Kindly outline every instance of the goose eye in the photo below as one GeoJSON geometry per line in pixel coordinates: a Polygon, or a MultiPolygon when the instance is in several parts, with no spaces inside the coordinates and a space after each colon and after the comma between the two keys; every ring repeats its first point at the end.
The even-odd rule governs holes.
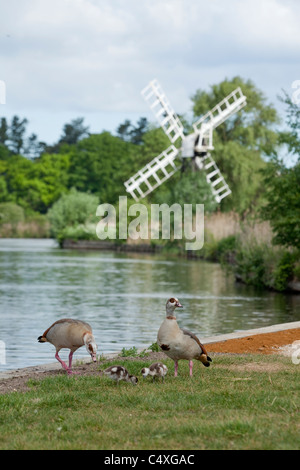
{"type": "Polygon", "coordinates": [[[168,301],[173,304],[174,303],[177,301],[173,298],[172,298],[168,301]]]}

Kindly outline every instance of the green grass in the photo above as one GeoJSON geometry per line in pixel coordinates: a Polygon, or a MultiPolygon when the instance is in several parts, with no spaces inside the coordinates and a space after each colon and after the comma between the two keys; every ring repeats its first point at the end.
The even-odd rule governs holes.
{"type": "Polygon", "coordinates": [[[152,382],[151,378],[143,379],[139,374],[143,366],[150,365],[149,361],[124,360],[122,364],[132,373],[139,376],[139,384],[135,387],[124,382],[118,387],[106,377],[90,376],[59,376],[29,381],[30,391],[24,393],[14,392],[0,396],[0,449],[7,449],[147,449],[151,450],[234,449],[299,449],[299,411],[300,367],[291,363],[290,359],[276,356],[221,356],[215,355],[211,368],[205,368],[196,361],[194,365],[194,377],[190,380],[187,361],[179,362],[179,377],[173,377],[173,361],[166,360],[169,370],[164,384],[152,382]],[[249,366],[258,362],[264,371],[249,370],[249,366]]]}

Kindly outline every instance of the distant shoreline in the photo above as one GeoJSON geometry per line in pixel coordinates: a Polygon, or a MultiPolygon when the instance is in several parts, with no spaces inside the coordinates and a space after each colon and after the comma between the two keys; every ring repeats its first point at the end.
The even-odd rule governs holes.
{"type": "MultiPolygon", "coordinates": [[[[150,254],[167,253],[174,256],[184,256],[183,252],[172,253],[164,250],[164,246],[160,245],[142,243],[138,244],[128,243],[115,243],[111,241],[91,240],[78,240],[64,239],[61,245],[61,248],[66,249],[88,250],[105,251],[111,251],[129,253],[141,253],[150,254]]],[[[287,288],[283,293],[290,294],[300,294],[300,282],[296,281],[290,281],[287,288]]],[[[220,260],[214,259],[206,259],[199,255],[199,252],[191,251],[186,251],[185,257],[189,259],[197,259],[205,261],[220,263],[220,260]]],[[[236,281],[244,283],[243,279],[239,276],[235,275],[236,281]]],[[[273,289],[276,292],[280,292],[273,289]]]]}
{"type": "Polygon", "coordinates": [[[62,243],[62,248],[65,249],[93,250],[108,250],[120,252],[132,252],[153,253],[157,253],[162,251],[162,247],[157,245],[145,244],[132,244],[124,243],[120,244],[116,243],[97,240],[75,240],[65,239],[62,243]]]}

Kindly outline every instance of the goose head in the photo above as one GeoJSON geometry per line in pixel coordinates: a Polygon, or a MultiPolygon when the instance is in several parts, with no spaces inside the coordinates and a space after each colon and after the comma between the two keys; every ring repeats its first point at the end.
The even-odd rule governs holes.
{"type": "Polygon", "coordinates": [[[171,298],[167,301],[166,306],[166,314],[167,316],[172,315],[170,316],[175,316],[175,312],[174,314],[176,308],[183,308],[183,306],[182,306],[177,298],[171,298]]]}
{"type": "Polygon", "coordinates": [[[129,380],[133,385],[137,385],[138,381],[138,378],[137,377],[133,375],[129,375],[129,380]]]}
{"type": "Polygon", "coordinates": [[[84,343],[86,347],[87,352],[90,354],[93,361],[94,362],[96,362],[97,359],[96,358],[97,346],[93,335],[89,333],[86,333],[84,336],[84,343]]]}
{"type": "Polygon", "coordinates": [[[141,371],[142,376],[145,378],[147,377],[150,371],[151,370],[147,367],[144,367],[141,371]]]}

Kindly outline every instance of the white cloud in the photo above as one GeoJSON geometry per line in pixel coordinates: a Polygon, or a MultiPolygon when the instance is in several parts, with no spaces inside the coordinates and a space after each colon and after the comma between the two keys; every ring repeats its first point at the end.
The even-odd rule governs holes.
{"type": "Polygon", "coordinates": [[[57,113],[74,112],[74,116],[110,112],[146,114],[148,110],[138,93],[154,76],[160,80],[177,112],[186,112],[190,106],[190,96],[199,88],[204,88],[225,78],[240,75],[252,79],[272,99],[287,84],[300,77],[296,76],[300,57],[300,35],[299,30],[300,4],[295,0],[230,0],[217,0],[209,2],[200,0],[95,0],[0,0],[1,15],[0,22],[0,79],[5,80],[7,87],[7,111],[30,116],[30,112],[57,113]]]}

